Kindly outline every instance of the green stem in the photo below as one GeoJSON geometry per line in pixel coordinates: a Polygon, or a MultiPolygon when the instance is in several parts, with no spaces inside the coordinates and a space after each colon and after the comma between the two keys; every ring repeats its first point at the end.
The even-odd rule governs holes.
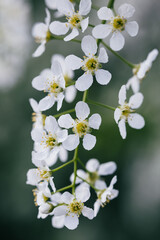
{"type": "Polygon", "coordinates": [[[56,118],[60,117],[62,115],[70,113],[75,112],[75,109],[72,109],[65,111],[55,115],[52,115],[56,118]]]}
{"type": "Polygon", "coordinates": [[[109,0],[108,6],[106,7],[113,9],[114,8],[114,4],[115,0],[109,0]]]}
{"type": "Polygon", "coordinates": [[[88,172],[88,171],[82,161],[78,158],[79,159],[77,159],[80,164],[84,169],[84,170],[88,172]]]}
{"type": "MultiPolygon", "coordinates": [[[[50,38],[50,40],[64,40],[64,37],[57,36],[53,35],[55,36],[52,35],[50,38]]],[[[81,43],[81,40],[75,39],[73,39],[69,41],[80,43],[81,43]]]]}
{"type": "Polygon", "coordinates": [[[57,171],[70,164],[75,161],[74,160],[73,158],[72,160],[71,160],[64,164],[56,168],[51,170],[52,172],[52,173],[57,171]]]}
{"type": "Polygon", "coordinates": [[[76,182],[77,170],[77,166],[78,152],[78,146],[75,150],[74,156],[73,161],[74,159],[74,179],[72,185],[72,194],[75,194],[75,188],[76,182]]]}
{"type": "Polygon", "coordinates": [[[83,95],[83,97],[82,101],[86,102],[87,98],[88,90],[86,90],[83,95]]]}
{"type": "Polygon", "coordinates": [[[77,175],[77,177],[91,186],[95,191],[100,191],[98,189],[93,186],[94,185],[90,183],[86,180],[77,175]]]}
{"type": "Polygon", "coordinates": [[[111,110],[115,111],[116,108],[112,107],[108,105],[103,104],[92,100],[87,100],[87,103],[92,104],[94,105],[103,107],[111,110]]]}
{"type": "Polygon", "coordinates": [[[90,24],[87,26],[94,28],[95,26],[96,25],[90,24]]]}
{"type": "Polygon", "coordinates": [[[67,186],[57,190],[55,193],[67,190],[68,189],[72,188],[72,185],[69,185],[67,186]]]}
{"type": "Polygon", "coordinates": [[[135,65],[131,63],[127,60],[121,56],[116,52],[109,47],[104,41],[101,41],[102,44],[110,51],[122,61],[130,67],[133,68],[135,68],[135,65]]]}

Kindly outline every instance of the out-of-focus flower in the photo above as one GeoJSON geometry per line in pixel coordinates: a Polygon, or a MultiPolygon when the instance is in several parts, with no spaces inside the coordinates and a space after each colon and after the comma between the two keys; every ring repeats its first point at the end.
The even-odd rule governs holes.
{"type": "Polygon", "coordinates": [[[30,22],[30,7],[27,1],[21,0],[1,0],[0,3],[0,88],[6,90],[11,88],[18,80],[24,69],[24,66],[30,51],[30,22]]]}

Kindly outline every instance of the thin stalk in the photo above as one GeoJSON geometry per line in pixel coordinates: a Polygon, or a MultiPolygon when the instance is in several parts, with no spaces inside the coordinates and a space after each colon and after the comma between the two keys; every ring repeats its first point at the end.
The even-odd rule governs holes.
{"type": "Polygon", "coordinates": [[[52,115],[56,118],[60,117],[62,115],[70,113],[75,112],[75,109],[69,109],[71,110],[67,110],[58,114],[54,115],[52,115]]]}
{"type": "Polygon", "coordinates": [[[95,191],[99,191],[100,190],[96,188],[90,183],[86,180],[77,175],[77,177],[81,179],[83,181],[90,185],[95,191]]]}
{"type": "Polygon", "coordinates": [[[112,107],[108,105],[103,104],[92,100],[88,100],[87,103],[92,104],[94,105],[103,107],[111,110],[115,111],[116,108],[112,107]]]}
{"type": "Polygon", "coordinates": [[[115,0],[109,0],[108,6],[107,7],[111,9],[115,8],[114,7],[114,4],[115,0]]]}
{"type": "MultiPolygon", "coordinates": [[[[56,35],[52,36],[51,35],[50,40],[64,40],[64,38],[59,36],[54,36],[56,35]]],[[[80,43],[81,43],[81,40],[75,39],[73,39],[69,41],[80,43]]]]}
{"type": "Polygon", "coordinates": [[[75,188],[76,182],[77,170],[77,166],[78,152],[78,146],[75,150],[74,156],[73,161],[74,159],[74,179],[72,185],[72,194],[75,194],[75,188]]]}
{"type": "Polygon", "coordinates": [[[56,168],[51,170],[52,172],[52,173],[57,171],[72,163],[74,162],[74,159],[71,160],[67,162],[68,163],[63,164],[60,166],[56,168]]]}
{"type": "Polygon", "coordinates": [[[88,90],[86,90],[83,95],[83,97],[82,101],[86,102],[87,98],[88,90]]]}
{"type": "Polygon", "coordinates": [[[95,26],[96,25],[90,24],[87,26],[94,28],[95,26]]]}
{"type": "Polygon", "coordinates": [[[78,158],[79,159],[77,159],[80,164],[84,169],[84,170],[88,172],[88,171],[82,161],[78,158]]]}
{"type": "Polygon", "coordinates": [[[55,193],[67,190],[68,189],[72,188],[72,184],[70,185],[69,185],[60,189],[58,189],[55,193]]]}
{"type": "Polygon", "coordinates": [[[133,68],[135,68],[135,65],[131,63],[127,60],[121,56],[116,52],[109,47],[104,41],[101,41],[102,44],[110,51],[122,61],[130,67],[133,68]]]}

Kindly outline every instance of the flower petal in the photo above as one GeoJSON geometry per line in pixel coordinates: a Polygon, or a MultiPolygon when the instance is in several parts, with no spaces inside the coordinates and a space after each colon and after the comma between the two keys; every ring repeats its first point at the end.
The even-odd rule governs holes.
{"type": "Polygon", "coordinates": [[[96,172],[98,169],[100,164],[98,160],[96,159],[91,159],[87,162],[86,167],[86,169],[91,172],[96,172]]]}
{"type": "Polygon", "coordinates": [[[145,123],[144,118],[140,115],[136,113],[132,113],[134,114],[129,114],[128,121],[129,126],[136,129],[140,129],[144,127],[145,123]]]}
{"type": "Polygon", "coordinates": [[[99,175],[104,176],[109,175],[114,173],[117,168],[117,167],[115,162],[106,162],[108,163],[101,164],[99,168],[98,173],[99,175]]]}
{"type": "Polygon", "coordinates": [[[64,139],[65,141],[68,135],[68,131],[66,130],[61,130],[56,133],[57,137],[58,144],[59,143],[60,143],[64,141],[64,139]]]}
{"type": "Polygon", "coordinates": [[[76,104],[75,109],[76,115],[78,119],[82,121],[86,119],[90,113],[90,107],[89,109],[88,104],[82,101],[80,101],[76,104]]]}
{"type": "Polygon", "coordinates": [[[79,136],[74,134],[70,134],[66,140],[62,143],[64,148],[69,151],[71,151],[75,149],[79,144],[79,136]]]}
{"type": "Polygon", "coordinates": [[[110,46],[114,51],[118,51],[122,49],[124,46],[125,40],[123,36],[119,31],[115,31],[112,36],[110,40],[110,46]]]}
{"type": "Polygon", "coordinates": [[[112,31],[112,26],[108,24],[101,24],[97,25],[97,26],[93,28],[92,33],[93,36],[97,39],[103,39],[107,37],[112,31]]]}
{"type": "Polygon", "coordinates": [[[52,62],[51,69],[54,75],[61,75],[62,73],[62,68],[59,62],[60,61],[54,60],[52,62]]]}
{"type": "Polygon", "coordinates": [[[41,180],[40,175],[38,169],[29,169],[29,171],[27,173],[27,179],[26,184],[35,185],[37,185],[39,181],[40,183],[41,180]]]}
{"type": "Polygon", "coordinates": [[[62,106],[63,101],[64,97],[64,93],[62,92],[58,94],[57,99],[57,111],[59,111],[62,106]]]}
{"type": "Polygon", "coordinates": [[[107,85],[110,81],[112,76],[110,72],[106,70],[100,69],[99,69],[95,72],[95,76],[98,83],[102,85],[107,85]]]}
{"type": "Polygon", "coordinates": [[[119,101],[118,101],[120,105],[123,105],[125,103],[126,97],[126,86],[124,85],[122,85],[121,89],[120,87],[119,96],[118,94],[119,101]]]}
{"type": "Polygon", "coordinates": [[[86,15],[90,12],[91,8],[91,4],[92,4],[91,0],[81,0],[79,6],[79,14],[83,16],[84,15],[86,15]]]}
{"type": "Polygon", "coordinates": [[[102,190],[106,188],[107,186],[105,182],[106,181],[101,180],[97,180],[95,183],[95,187],[100,190],[102,190]]]}
{"type": "MultiPolygon", "coordinates": [[[[82,182],[83,181],[79,178],[78,177],[78,176],[84,179],[86,179],[87,175],[86,172],[80,169],[78,169],[77,172],[76,184],[78,184],[82,182]]],[[[73,184],[74,178],[74,173],[72,173],[70,177],[70,180],[73,184]]]]}
{"type": "Polygon", "coordinates": [[[88,57],[96,54],[97,50],[97,45],[96,41],[92,36],[88,35],[84,37],[83,38],[81,43],[81,47],[86,56],[88,56],[88,57]]]}
{"type": "Polygon", "coordinates": [[[70,103],[75,99],[77,92],[76,88],[74,87],[76,86],[70,86],[66,88],[65,93],[65,98],[66,102],[70,103]]]}
{"type": "Polygon", "coordinates": [[[122,112],[119,108],[116,108],[115,112],[114,110],[114,118],[116,122],[117,124],[121,116],[122,112]]]}
{"type": "Polygon", "coordinates": [[[129,101],[129,105],[132,109],[136,109],[140,107],[142,103],[144,98],[142,93],[138,93],[134,94],[134,95],[130,97],[129,101]]]}
{"type": "Polygon", "coordinates": [[[68,153],[66,149],[65,150],[63,146],[60,146],[59,157],[59,158],[61,161],[62,162],[66,162],[68,158],[68,153]]]}
{"type": "Polygon", "coordinates": [[[101,203],[99,199],[98,198],[94,204],[94,217],[96,217],[100,209],[101,203]]]}
{"type": "Polygon", "coordinates": [[[98,61],[101,63],[107,63],[108,61],[108,55],[105,49],[106,48],[101,47],[103,48],[100,48],[99,56],[98,57],[98,61]]]}
{"type": "Polygon", "coordinates": [[[66,0],[60,0],[56,1],[57,5],[57,9],[65,15],[67,16],[71,16],[74,12],[74,7],[72,3],[70,1],[66,0]]]}
{"type": "Polygon", "coordinates": [[[79,33],[79,32],[77,28],[73,28],[72,32],[64,38],[64,41],[69,41],[73,39],[80,34],[79,33]]]}
{"type": "Polygon", "coordinates": [[[84,216],[91,220],[92,219],[94,218],[94,213],[93,209],[89,208],[85,206],[84,207],[82,211],[83,216],[84,216]]]}
{"type": "Polygon", "coordinates": [[[35,113],[38,113],[39,111],[39,106],[36,100],[32,98],[30,98],[29,101],[32,108],[35,113]]]}
{"type": "Polygon", "coordinates": [[[73,201],[74,197],[71,193],[67,192],[64,192],[61,196],[61,202],[68,204],[69,204],[73,201]]]}
{"type": "Polygon", "coordinates": [[[61,205],[63,206],[59,206],[54,209],[53,212],[55,216],[59,216],[66,215],[67,210],[67,206],[61,205]]]}
{"type": "Polygon", "coordinates": [[[89,126],[94,129],[99,129],[100,126],[102,121],[101,116],[98,114],[93,114],[89,119],[89,126]]]}
{"type": "Polygon", "coordinates": [[[71,230],[72,230],[76,229],[79,223],[79,219],[78,219],[77,215],[73,214],[75,215],[70,215],[65,217],[65,223],[64,223],[67,228],[71,230]]]}
{"type": "Polygon", "coordinates": [[[52,34],[59,35],[65,35],[69,30],[69,25],[67,23],[63,23],[58,21],[55,21],[51,23],[49,27],[50,30],[52,34]]]}
{"type": "Polygon", "coordinates": [[[133,22],[129,22],[125,24],[125,29],[128,33],[129,35],[133,37],[137,35],[138,34],[139,26],[137,22],[135,21],[131,21],[133,22]]]}
{"type": "Polygon", "coordinates": [[[79,77],[75,84],[75,87],[80,91],[84,91],[88,89],[89,89],[93,82],[93,78],[92,74],[86,73],[86,72],[80,77],[79,77]]]}
{"type": "Polygon", "coordinates": [[[132,5],[125,3],[126,4],[122,4],[118,9],[118,12],[120,16],[126,18],[127,19],[133,16],[133,15],[135,11],[135,9],[132,5]]]}
{"type": "Polygon", "coordinates": [[[90,134],[86,134],[83,139],[83,146],[86,150],[90,150],[95,146],[96,142],[96,137],[90,134]]]}
{"type": "Polygon", "coordinates": [[[48,116],[47,118],[46,116],[45,124],[45,128],[49,134],[49,131],[51,133],[55,133],[55,132],[58,128],[58,124],[56,120],[53,116],[48,116]]]}
{"type": "Polygon", "coordinates": [[[79,69],[81,66],[82,68],[83,62],[84,61],[80,58],[74,55],[70,55],[66,57],[65,60],[66,63],[69,68],[73,70],[79,69]]]}
{"type": "Polygon", "coordinates": [[[89,22],[89,17],[88,17],[84,19],[83,19],[80,24],[81,25],[82,33],[87,29],[89,22]]]}
{"type": "Polygon", "coordinates": [[[114,18],[114,16],[113,11],[109,8],[105,7],[103,7],[99,9],[97,13],[99,19],[102,20],[112,20],[110,19],[114,18]]]}
{"type": "Polygon", "coordinates": [[[45,82],[44,78],[40,75],[36,77],[32,80],[32,87],[36,89],[37,90],[41,91],[45,89],[45,82]]]}
{"type": "Polygon", "coordinates": [[[75,125],[75,121],[73,119],[70,114],[66,114],[59,117],[61,118],[58,119],[58,123],[60,127],[67,128],[67,129],[71,128],[75,125]]]}
{"type": "Polygon", "coordinates": [[[83,187],[79,186],[76,188],[75,195],[76,193],[76,198],[78,201],[85,202],[90,198],[90,191],[88,187],[83,187]]]}
{"type": "Polygon", "coordinates": [[[129,89],[131,87],[134,93],[135,93],[139,92],[140,88],[140,81],[136,75],[135,75],[129,79],[126,85],[126,88],[129,89]]]}
{"type": "Polygon", "coordinates": [[[66,216],[61,215],[63,216],[53,216],[52,219],[52,226],[59,229],[64,227],[65,217],[66,216]]]}
{"type": "Polygon", "coordinates": [[[127,134],[126,129],[125,119],[121,119],[118,124],[119,130],[121,135],[123,139],[125,139],[127,134]]]}
{"type": "Polygon", "coordinates": [[[40,100],[39,105],[39,109],[40,107],[41,111],[45,111],[49,109],[54,105],[55,101],[55,99],[53,95],[49,95],[40,100]]]}
{"type": "Polygon", "coordinates": [[[36,50],[32,55],[32,57],[38,57],[42,55],[45,51],[45,47],[46,41],[45,41],[41,44],[40,44],[36,50]]]}

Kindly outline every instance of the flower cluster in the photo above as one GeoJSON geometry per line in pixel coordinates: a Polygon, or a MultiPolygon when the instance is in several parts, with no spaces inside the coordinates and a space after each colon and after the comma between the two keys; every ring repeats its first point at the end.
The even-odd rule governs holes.
{"type": "Polygon", "coordinates": [[[82,58],[71,54],[65,57],[59,54],[52,55],[51,63],[51,67],[42,71],[39,75],[32,80],[32,85],[36,90],[45,92],[42,98],[38,103],[35,99],[30,99],[30,103],[33,110],[33,127],[31,132],[31,136],[34,143],[32,154],[32,162],[36,167],[28,171],[27,176],[27,184],[35,186],[33,193],[35,200],[35,205],[38,206],[38,218],[45,218],[50,214],[52,217],[52,226],[56,228],[66,227],[72,230],[78,226],[80,214],[92,220],[97,215],[101,206],[104,206],[118,196],[118,190],[113,187],[117,181],[117,176],[113,177],[107,186],[104,177],[113,174],[117,168],[116,163],[112,162],[100,163],[97,159],[92,158],[85,164],[80,155],[79,146],[82,145],[85,150],[89,151],[95,147],[97,139],[95,130],[99,130],[102,122],[102,118],[99,113],[91,113],[90,104],[94,104],[114,111],[114,118],[119,128],[120,134],[124,140],[127,136],[126,123],[131,127],[137,129],[143,128],[145,124],[144,118],[139,114],[135,112],[141,105],[143,101],[143,95],[140,91],[140,84],[142,79],[146,76],[158,54],[158,50],[154,49],[148,56],[146,60],[139,64],[132,64],[115,52],[123,48],[125,42],[122,32],[127,31],[129,35],[133,37],[137,35],[138,31],[138,26],[137,22],[128,20],[135,13],[135,8],[131,5],[127,3],[120,6],[117,14],[114,8],[114,0],[110,0],[108,6],[98,7],[97,16],[102,22],[96,26],[90,23],[90,16],[92,8],[97,9],[90,0],[73,1],[65,0],[46,0],[46,17],[44,23],[38,23],[33,26],[33,36],[40,45],[32,56],[37,57],[44,52],[48,41],[53,40],[72,41],[80,44],[82,52],[86,55],[82,58]],[[106,68],[106,64],[109,60],[106,48],[114,54],[132,69],[134,76],[128,80],[126,84],[122,85],[119,92],[118,101],[119,105],[115,108],[89,99],[89,89],[95,81],[104,88],[111,81],[112,75],[106,68]],[[59,189],[56,188],[57,185],[54,173],[71,164],[74,164],[74,170],[70,177],[70,184],[59,189]],[[51,110],[56,104],[58,112],[62,107],[65,100],[68,104],[74,101],[78,91],[83,92],[83,98],[74,104],[74,108],[52,115],[47,116],[44,111],[51,110]],[[54,18],[62,17],[62,21],[51,21],[51,15],[48,8],[55,11],[54,18]],[[85,205],[92,195],[93,192],[95,200],[92,208],[85,205]],[[110,47],[102,40],[112,34],[110,41],[110,47]],[[127,92],[131,86],[133,93],[127,102],[127,92]],[[76,80],[74,71],[79,69],[83,71],[76,80]],[[91,34],[84,35],[85,31],[91,27],[92,29],[91,34]],[[60,166],[53,168],[51,167],[59,161],[63,162],[60,166]],[[68,160],[69,152],[74,151],[73,158],[68,160]],[[79,164],[83,169],[77,169],[79,164]]]}

